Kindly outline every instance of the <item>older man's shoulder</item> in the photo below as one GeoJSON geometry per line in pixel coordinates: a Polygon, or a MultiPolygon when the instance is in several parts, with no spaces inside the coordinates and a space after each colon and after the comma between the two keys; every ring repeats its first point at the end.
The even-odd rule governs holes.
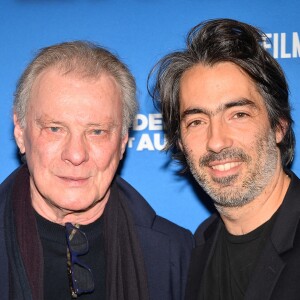
{"type": "Polygon", "coordinates": [[[136,225],[142,227],[148,228],[158,233],[169,236],[169,238],[182,242],[185,241],[189,244],[193,245],[193,238],[192,233],[188,230],[158,215],[157,215],[155,211],[139,192],[126,181],[117,175],[116,182],[122,197],[127,204],[133,216],[136,225]]]}

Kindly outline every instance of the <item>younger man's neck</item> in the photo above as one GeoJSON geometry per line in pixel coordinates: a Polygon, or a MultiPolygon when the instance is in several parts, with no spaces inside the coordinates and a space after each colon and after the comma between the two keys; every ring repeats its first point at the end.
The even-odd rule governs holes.
{"type": "Polygon", "coordinates": [[[222,219],[228,232],[234,235],[244,235],[254,230],[269,220],[282,204],[284,198],[290,183],[290,177],[281,169],[259,196],[249,203],[241,207],[231,207],[218,209],[222,219]]]}

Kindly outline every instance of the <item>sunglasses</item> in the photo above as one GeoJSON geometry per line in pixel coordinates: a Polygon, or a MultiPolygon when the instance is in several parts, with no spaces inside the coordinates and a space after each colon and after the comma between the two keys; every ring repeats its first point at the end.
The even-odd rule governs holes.
{"type": "Polygon", "coordinates": [[[66,229],[67,249],[67,260],[68,272],[69,284],[72,298],[77,298],[81,294],[86,293],[90,293],[94,291],[94,280],[92,272],[90,268],[85,264],[80,261],[79,257],[85,254],[89,251],[89,247],[87,238],[84,232],[79,229],[79,225],[74,225],[70,223],[65,224],[66,229]]]}

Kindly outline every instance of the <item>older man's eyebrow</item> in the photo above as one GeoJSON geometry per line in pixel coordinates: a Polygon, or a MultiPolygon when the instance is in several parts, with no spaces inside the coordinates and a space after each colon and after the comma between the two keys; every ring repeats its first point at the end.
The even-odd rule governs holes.
{"type": "Polygon", "coordinates": [[[189,108],[184,111],[181,115],[181,120],[182,120],[189,115],[202,114],[204,114],[208,116],[213,116],[217,114],[222,111],[224,111],[233,107],[250,106],[254,107],[252,108],[257,108],[257,106],[253,101],[246,98],[242,98],[242,99],[226,102],[228,103],[223,103],[218,106],[215,110],[210,110],[203,108],[199,107],[189,108]]]}
{"type": "Polygon", "coordinates": [[[62,122],[54,120],[54,119],[46,117],[40,117],[35,119],[36,124],[40,126],[46,126],[47,124],[64,125],[62,122]]]}
{"type": "Polygon", "coordinates": [[[118,123],[112,120],[105,120],[107,121],[97,122],[91,122],[87,123],[87,126],[91,126],[90,127],[94,126],[98,127],[97,126],[99,127],[104,126],[117,126],[118,124],[118,123]]]}

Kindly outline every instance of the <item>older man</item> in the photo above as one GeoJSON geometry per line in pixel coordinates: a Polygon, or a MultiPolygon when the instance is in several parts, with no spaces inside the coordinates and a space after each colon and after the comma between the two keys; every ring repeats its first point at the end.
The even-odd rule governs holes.
{"type": "Polygon", "coordinates": [[[183,51],[172,53],[161,60],[157,67],[157,79],[154,94],[160,101],[169,149],[177,150],[176,157],[188,167],[198,183],[211,197],[218,212],[214,214],[200,226],[195,235],[197,244],[193,252],[187,288],[186,299],[247,299],[251,300],[284,299],[299,299],[300,291],[300,181],[289,168],[293,158],[295,141],[288,97],[288,87],[283,73],[277,62],[261,45],[265,35],[254,27],[244,23],[228,19],[216,19],[199,24],[190,31],[187,40],[187,48],[183,51]]]}
{"type": "Polygon", "coordinates": [[[0,258],[1,270],[0,281],[1,299],[69,299],[73,298],[86,299],[131,300],[154,299],[182,299],[186,282],[187,268],[193,241],[189,232],[158,216],[140,195],[127,183],[115,174],[128,140],[128,130],[136,113],[135,82],[127,67],[108,51],[93,44],[77,41],[52,46],[42,49],[25,70],[17,86],[14,104],[14,135],[21,154],[27,162],[7,178],[0,188],[1,210],[0,241],[0,258]]]}

